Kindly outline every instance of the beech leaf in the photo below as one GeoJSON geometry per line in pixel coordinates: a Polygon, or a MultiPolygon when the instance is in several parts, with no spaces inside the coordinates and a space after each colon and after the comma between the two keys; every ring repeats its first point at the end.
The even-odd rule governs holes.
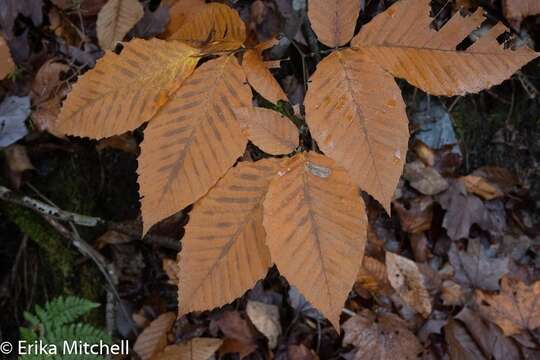
{"type": "Polygon", "coordinates": [[[234,50],[240,48],[246,39],[246,32],[245,25],[236,11],[226,5],[218,3],[209,3],[198,12],[192,16],[173,34],[169,38],[169,40],[178,40],[201,49],[206,53],[234,50]]]}
{"type": "Polygon", "coordinates": [[[193,16],[203,9],[206,5],[205,0],[180,0],[182,1],[177,1],[171,6],[169,11],[170,19],[165,31],[163,35],[165,39],[169,37],[173,34],[182,26],[187,22],[189,18],[193,16]]]}
{"type": "Polygon", "coordinates": [[[208,194],[195,204],[183,239],[179,262],[179,279],[180,313],[208,309],[223,305],[234,300],[255,285],[256,281],[265,276],[268,269],[272,264],[265,242],[266,236],[262,221],[263,211],[262,204],[272,177],[276,174],[279,160],[271,159],[251,163],[243,162],[233,168],[212,188],[208,194]]]}
{"type": "Polygon", "coordinates": [[[198,61],[197,50],[178,42],[166,42],[158,39],[146,40],[136,39],[126,44],[120,56],[110,51],[98,62],[95,68],[84,74],[73,87],[64,103],[53,131],[58,133],[98,139],[120,134],[134,129],[152,118],[168,97],[193,71],[198,61]]]}
{"type": "Polygon", "coordinates": [[[364,204],[357,191],[344,170],[336,165],[331,159],[315,153],[301,153],[284,162],[279,172],[270,185],[264,204],[264,224],[267,234],[267,243],[273,260],[282,274],[286,277],[291,284],[297,287],[307,300],[323,313],[335,327],[339,329],[339,316],[345,300],[353,285],[361,263],[367,236],[367,222],[364,204]]]}
{"type": "Polygon", "coordinates": [[[142,360],[149,360],[162,351],[167,346],[167,334],[170,330],[176,319],[176,315],[171,312],[162,314],[151,322],[149,326],[138,336],[132,349],[139,355],[142,360]]]}
{"type": "Polygon", "coordinates": [[[287,96],[277,81],[264,63],[256,50],[250,50],[245,51],[243,58],[242,66],[246,74],[249,84],[263,97],[273,103],[277,103],[280,100],[287,101],[287,96]]]}
{"type": "Polygon", "coordinates": [[[308,4],[308,16],[312,27],[320,41],[329,47],[336,47],[344,45],[350,41],[353,36],[360,10],[360,0],[310,0],[308,4]]]}
{"type": "Polygon", "coordinates": [[[145,232],[155,223],[181,210],[201,198],[222,177],[244,151],[247,141],[233,112],[234,108],[250,106],[252,93],[245,81],[244,74],[233,55],[209,61],[200,66],[191,77],[187,79],[179,90],[171,96],[170,100],[153,119],[145,131],[145,139],[141,146],[138,169],[140,190],[142,196],[141,207],[145,232]]]}
{"type": "Polygon", "coordinates": [[[223,343],[223,339],[203,338],[194,338],[187,342],[168,346],[163,351],[152,358],[152,360],[209,360],[223,343]]]}
{"type": "Polygon", "coordinates": [[[245,129],[246,135],[253,143],[265,152],[273,155],[286,154],[293,152],[298,145],[299,137],[298,131],[296,127],[291,121],[275,111],[263,108],[241,108],[235,109],[235,113],[242,127],[245,129]]]}
{"type": "Polygon", "coordinates": [[[366,24],[352,42],[353,47],[365,54],[394,76],[405,79],[411,84],[432,95],[454,96],[477,92],[501,83],[526,64],[537,57],[537,53],[525,47],[516,50],[506,49],[496,39],[508,30],[503,24],[497,23],[464,51],[457,51],[456,47],[472,32],[478,28],[486,19],[481,8],[469,16],[464,16],[458,11],[438,32],[430,26],[433,20],[430,16],[430,0],[400,0],[366,24]]]}
{"type": "Polygon", "coordinates": [[[106,50],[113,49],[117,42],[122,41],[125,36],[144,15],[143,5],[137,0],[109,0],[99,12],[96,25],[97,29],[97,36],[101,47],[106,50]]]}
{"type": "Polygon", "coordinates": [[[310,85],[305,99],[306,113],[306,120],[313,136],[324,153],[346,169],[353,182],[376,199],[390,212],[390,203],[402,172],[406,157],[409,136],[407,116],[400,90],[391,75],[387,73],[363,54],[350,50],[333,52],[319,64],[316,71],[310,80],[310,85]]]}
{"type": "Polygon", "coordinates": [[[537,0],[503,0],[503,11],[505,16],[510,19],[515,19],[520,20],[526,17],[540,14],[540,2],[537,0]]]}

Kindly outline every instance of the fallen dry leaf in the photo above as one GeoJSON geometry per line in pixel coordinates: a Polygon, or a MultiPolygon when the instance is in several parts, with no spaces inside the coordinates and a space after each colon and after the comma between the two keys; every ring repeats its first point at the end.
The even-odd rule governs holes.
{"type": "Polygon", "coordinates": [[[416,263],[409,259],[387,251],[386,254],[386,260],[387,274],[389,282],[406,304],[426,318],[428,317],[432,310],[431,299],[428,291],[426,287],[426,277],[420,271],[416,263]]]}
{"type": "Polygon", "coordinates": [[[113,49],[118,41],[122,41],[125,36],[144,15],[144,10],[142,4],[137,0],[109,0],[99,12],[96,25],[99,44],[105,50],[113,49]]]}
{"type": "Polygon", "coordinates": [[[459,251],[453,243],[448,255],[450,262],[454,269],[454,280],[465,287],[473,288],[477,288],[489,291],[495,291],[499,289],[499,281],[509,270],[509,263],[507,257],[501,258],[496,258],[491,250],[483,247],[478,239],[470,239],[467,249],[467,252],[459,251]]]}
{"type": "Polygon", "coordinates": [[[354,355],[353,359],[358,360],[366,359],[393,360],[398,356],[402,359],[412,360],[417,358],[423,350],[423,348],[417,338],[406,326],[405,322],[397,316],[393,314],[383,314],[376,316],[366,310],[348,320],[343,324],[343,329],[345,334],[343,340],[344,345],[351,345],[355,346],[354,355]]]}
{"type": "Polygon", "coordinates": [[[289,345],[287,353],[288,359],[293,360],[319,360],[319,358],[316,353],[312,350],[307,348],[305,345],[301,344],[297,345],[289,345]]]}
{"type": "Polygon", "coordinates": [[[248,301],[246,308],[246,312],[251,321],[260,333],[261,332],[268,340],[269,348],[272,350],[276,348],[281,331],[279,309],[277,306],[254,301],[248,301]]]}
{"type": "Polygon", "coordinates": [[[185,343],[182,343],[168,346],[161,352],[153,357],[152,360],[207,360],[213,356],[214,354],[223,343],[223,339],[203,338],[194,338],[185,343]]]}
{"type": "Polygon", "coordinates": [[[387,272],[385,264],[379,261],[374,258],[368,256],[364,256],[361,267],[358,273],[356,281],[361,286],[365,289],[373,293],[387,292],[390,288],[390,284],[387,277],[387,272]]]}
{"type": "Polygon", "coordinates": [[[223,344],[219,350],[219,354],[234,353],[238,353],[241,359],[254,352],[257,348],[256,340],[257,336],[256,331],[251,324],[236,311],[226,311],[214,322],[225,335],[225,339],[223,344]]]}
{"type": "Polygon", "coordinates": [[[436,195],[448,189],[449,185],[448,183],[434,168],[425,166],[421,161],[413,161],[405,165],[403,177],[409,182],[410,186],[417,190],[424,195],[436,195]]]}
{"type": "Polygon", "coordinates": [[[170,9],[169,13],[170,17],[170,20],[164,33],[163,34],[163,38],[168,38],[180,28],[189,18],[193,16],[198,12],[202,10],[206,6],[205,0],[182,0],[174,2],[170,9]]]}
{"type": "Polygon", "coordinates": [[[167,334],[170,330],[176,319],[176,315],[172,312],[162,314],[151,322],[149,326],[138,336],[132,349],[139,355],[142,360],[149,360],[164,349],[167,344],[167,334]]]}
{"type": "Polygon", "coordinates": [[[497,324],[503,331],[506,336],[514,335],[526,330],[534,330],[540,326],[540,280],[529,286],[517,280],[514,280],[504,277],[501,282],[501,292],[497,295],[486,294],[480,290],[476,291],[476,300],[480,308],[481,314],[491,321],[497,324]]]}
{"type": "Polygon", "coordinates": [[[15,64],[11,56],[10,50],[7,43],[4,38],[0,35],[0,80],[4,79],[8,75],[15,69],[15,64]]]}
{"type": "Polygon", "coordinates": [[[268,109],[256,107],[244,107],[234,109],[237,118],[242,127],[245,131],[247,137],[258,147],[265,152],[273,155],[288,154],[294,151],[299,144],[299,133],[297,127],[287,118],[276,111],[268,109]]]}
{"type": "Polygon", "coordinates": [[[505,16],[510,19],[520,20],[526,17],[540,14],[540,2],[537,0],[503,0],[503,11],[505,16]]]}
{"type": "Polygon", "coordinates": [[[471,193],[475,194],[486,200],[491,200],[500,197],[504,196],[504,194],[496,185],[492,184],[482,177],[473,175],[470,175],[459,178],[465,185],[466,189],[471,193]]]}
{"type": "Polygon", "coordinates": [[[418,196],[409,201],[405,204],[403,204],[399,201],[394,201],[393,203],[401,225],[402,230],[410,234],[416,234],[421,233],[430,229],[432,225],[433,213],[433,199],[429,196],[418,196]]]}
{"type": "Polygon", "coordinates": [[[461,320],[464,324],[472,337],[481,349],[483,353],[488,355],[488,358],[496,360],[517,360],[521,358],[520,353],[518,348],[511,338],[504,336],[500,329],[495,325],[484,320],[475,312],[468,307],[464,307],[455,318],[461,320]]]}
{"type": "Polygon", "coordinates": [[[267,243],[273,260],[281,273],[287,278],[291,285],[296,286],[309,301],[326,316],[335,327],[339,329],[339,317],[344,303],[358,273],[364,252],[367,235],[367,220],[363,201],[343,168],[336,165],[334,161],[320,154],[310,152],[298,154],[284,162],[271,184],[264,202],[264,225],[267,235],[267,243]]]}
{"type": "Polygon", "coordinates": [[[465,300],[465,295],[461,286],[453,281],[449,280],[445,280],[442,284],[441,289],[441,298],[445,306],[455,306],[462,305],[465,300]]]}
{"type": "Polygon", "coordinates": [[[448,351],[452,360],[486,360],[480,349],[463,325],[456,321],[451,319],[444,328],[445,339],[448,346],[448,351]]]}

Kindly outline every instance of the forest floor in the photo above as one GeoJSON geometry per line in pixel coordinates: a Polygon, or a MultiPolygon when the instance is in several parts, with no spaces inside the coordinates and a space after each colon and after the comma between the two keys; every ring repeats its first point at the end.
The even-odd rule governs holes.
{"type": "MultiPolygon", "coordinates": [[[[0,100],[14,95],[32,100],[28,133],[16,143],[0,150],[0,186],[14,190],[15,198],[0,201],[0,342],[19,339],[19,327],[25,324],[23,313],[59,295],[76,295],[104,305],[85,320],[101,328],[114,327],[116,337],[135,341],[144,328],[161,314],[177,311],[177,290],[171,270],[181,246],[184,225],[189,221],[189,208],[153,227],[149,233],[141,237],[136,159],[143,136],[142,130],[100,141],[76,138],[59,138],[47,133],[47,124],[55,118],[68,85],[93,65],[103,54],[96,41],[96,15],[105,0],[81,0],[79,9],[64,5],[69,0],[1,0],[0,24],[18,68],[0,84],[0,100]],[[78,226],[74,233],[71,222],[58,221],[20,205],[14,199],[24,195],[63,210],[105,220],[96,226],[78,226]],[[118,316],[108,319],[104,311],[112,293],[99,265],[110,264],[115,268],[118,316]],[[78,240],[89,244],[91,256],[75,244],[78,240]]],[[[427,319],[420,318],[390,287],[374,296],[370,284],[359,281],[349,295],[342,317],[342,325],[354,312],[385,310],[400,317],[423,345],[425,359],[455,357],[469,349],[451,336],[464,330],[472,340],[476,358],[540,358],[540,334],[539,330],[500,340],[501,330],[468,312],[472,292],[490,287],[483,282],[499,281],[502,275],[530,284],[540,280],[540,60],[536,59],[502,84],[473,95],[446,98],[429,96],[400,80],[411,124],[411,138],[405,170],[392,204],[392,213],[389,217],[378,203],[366,195],[370,227],[366,255],[382,264],[387,249],[431,268],[430,277],[434,313],[427,319]],[[463,280],[467,265],[480,267],[482,263],[503,264],[483,279],[463,280]],[[454,259],[470,263],[459,270],[454,259]]],[[[190,314],[177,320],[168,343],[202,337],[232,339],[229,350],[252,358],[311,359],[356,358],[355,342],[338,332],[273,268],[265,279],[236,302],[213,311],[190,314]],[[270,346],[266,335],[255,329],[246,308],[250,302],[262,302],[277,309],[278,341],[270,346]]],[[[295,41],[287,47],[272,50],[269,56],[283,60],[273,72],[294,105],[304,98],[303,65],[310,75],[317,65],[305,33],[305,12],[295,13],[292,0],[222,1],[237,9],[256,36],[262,39],[283,33],[295,41]]],[[[438,0],[431,4],[439,22],[447,20],[459,4],[473,8],[482,4],[492,19],[511,26],[519,38],[540,52],[540,16],[531,16],[521,20],[506,19],[499,0],[446,1],[438,0]]],[[[146,15],[127,37],[153,37],[165,30],[169,15],[159,12],[160,0],[144,1],[146,15]]],[[[393,1],[365,0],[359,26],[387,8],[393,1]]],[[[261,158],[261,151],[251,144],[247,150],[253,159],[261,158]]]]}

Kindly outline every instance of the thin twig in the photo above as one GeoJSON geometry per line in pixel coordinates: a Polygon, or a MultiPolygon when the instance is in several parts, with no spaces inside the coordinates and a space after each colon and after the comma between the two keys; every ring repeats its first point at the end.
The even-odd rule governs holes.
{"type": "Polygon", "coordinates": [[[27,196],[17,194],[5,187],[0,185],[0,199],[26,207],[36,211],[44,215],[46,215],[62,221],[72,222],[78,225],[89,227],[93,227],[105,222],[102,219],[74,213],[66,211],[27,196]]]}

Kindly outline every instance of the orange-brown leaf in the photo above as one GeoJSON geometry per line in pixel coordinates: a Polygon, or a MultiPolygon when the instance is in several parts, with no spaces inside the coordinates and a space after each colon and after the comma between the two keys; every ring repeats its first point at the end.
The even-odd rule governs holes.
{"type": "Polygon", "coordinates": [[[187,342],[168,346],[163,351],[152,358],[152,360],[208,360],[218,349],[223,343],[223,339],[205,338],[195,338],[187,342]]]}
{"type": "Polygon", "coordinates": [[[308,4],[308,15],[312,27],[320,41],[329,47],[336,47],[344,45],[350,41],[353,36],[360,10],[360,0],[310,0],[308,4]]]}
{"type": "Polygon", "coordinates": [[[195,47],[199,48],[208,53],[234,50],[240,48],[246,39],[246,34],[245,25],[236,11],[226,5],[218,3],[210,3],[205,6],[182,26],[168,39],[172,40],[179,40],[195,47]]]}
{"type": "Polygon", "coordinates": [[[536,0],[503,0],[503,10],[506,17],[510,19],[522,19],[526,17],[540,14],[540,1],[536,0]]]}
{"type": "Polygon", "coordinates": [[[487,294],[479,290],[476,291],[476,300],[480,307],[481,313],[491,321],[497,324],[503,331],[506,336],[514,335],[527,330],[534,330],[540,327],[540,280],[529,286],[517,280],[514,280],[504,277],[501,282],[501,291],[499,295],[493,295],[487,294]]]}
{"type": "Polygon", "coordinates": [[[141,146],[141,152],[138,169],[142,212],[145,232],[154,224],[162,219],[175,213],[202,197],[227,171],[244,151],[247,141],[232,110],[239,107],[251,106],[252,93],[245,80],[243,71],[233,55],[209,61],[199,67],[191,77],[187,79],[179,90],[170,97],[170,101],[159,111],[145,131],[145,139],[141,146]]]}
{"type": "Polygon", "coordinates": [[[497,42],[497,37],[509,29],[499,23],[494,26],[465,51],[457,51],[456,47],[473,31],[479,27],[485,19],[481,8],[469,16],[464,16],[457,12],[438,32],[430,26],[433,20],[430,16],[430,0],[400,0],[384,12],[378,15],[362,29],[352,42],[352,46],[365,53],[393,75],[405,79],[413,85],[433,95],[453,96],[480,91],[502,82],[530,61],[539,55],[526,47],[518,50],[506,49],[497,42]]]}
{"type": "Polygon", "coordinates": [[[168,312],[161,315],[150,323],[150,324],[138,337],[133,347],[134,350],[142,360],[149,360],[164,349],[167,344],[167,334],[170,330],[176,319],[176,315],[172,312],[168,312]]]}
{"type": "Polygon", "coordinates": [[[97,18],[96,27],[98,40],[101,47],[108,50],[114,48],[117,42],[122,41],[125,36],[144,15],[144,11],[141,3],[137,0],[109,0],[100,11],[97,18]]]}
{"type": "Polygon", "coordinates": [[[247,50],[244,55],[242,65],[247,77],[249,84],[263,97],[273,103],[276,103],[280,100],[287,101],[287,97],[279,84],[267,67],[265,65],[261,58],[255,50],[247,50]]]}
{"type": "Polygon", "coordinates": [[[4,38],[0,36],[0,80],[5,78],[8,75],[15,69],[15,65],[11,56],[10,50],[7,43],[4,38]]]}
{"type": "Polygon", "coordinates": [[[371,292],[375,293],[383,291],[389,288],[389,283],[387,277],[387,273],[386,266],[374,258],[368,256],[364,256],[361,267],[358,273],[356,280],[363,288],[371,292]]]}
{"type": "Polygon", "coordinates": [[[196,50],[179,42],[166,42],[158,39],[146,40],[136,39],[126,44],[120,56],[110,51],[99,61],[94,69],[90,70],[79,79],[65,101],[54,130],[58,133],[98,139],[120,134],[134,129],[152,118],[162,103],[162,99],[175,90],[193,71],[198,60],[196,50]]]}
{"type": "Polygon", "coordinates": [[[424,275],[420,271],[416,263],[408,259],[390,252],[386,252],[386,262],[388,279],[393,287],[406,304],[426,318],[430,315],[432,308],[431,299],[425,284],[426,280],[424,275]]]}
{"type": "Polygon", "coordinates": [[[163,35],[163,38],[168,38],[183,26],[185,22],[187,22],[189,18],[193,16],[203,9],[206,5],[205,0],[181,0],[175,2],[170,8],[169,14],[170,20],[163,35]]]}
{"type": "Polygon", "coordinates": [[[241,108],[235,109],[235,113],[242,127],[245,129],[248,139],[260,148],[267,153],[275,155],[292,153],[299,144],[299,135],[296,126],[288,119],[277,112],[269,109],[261,108],[251,108],[241,108]]]}
{"type": "Polygon", "coordinates": [[[335,327],[339,328],[339,316],[345,300],[353,285],[361,263],[367,238],[367,220],[363,202],[344,169],[338,166],[330,158],[314,153],[300,153],[285,162],[280,171],[271,184],[264,203],[264,224],[267,234],[267,243],[273,260],[282,274],[287,278],[290,283],[298,288],[304,296],[330,320],[335,327]]]}
{"type": "Polygon", "coordinates": [[[180,314],[195,311],[211,309],[228,303],[240,296],[264,276],[271,265],[270,255],[265,244],[266,236],[262,221],[263,212],[262,205],[271,180],[277,171],[279,160],[269,159],[253,163],[243,162],[233,168],[212,188],[208,194],[195,204],[183,239],[179,262],[179,284],[180,314]]]}
{"type": "Polygon", "coordinates": [[[347,170],[355,184],[378,200],[389,213],[391,200],[402,172],[405,161],[408,143],[408,122],[400,90],[393,77],[363,55],[351,50],[333,53],[321,62],[312,78],[305,102],[306,108],[306,120],[313,136],[317,141],[322,151],[347,170]]]}

